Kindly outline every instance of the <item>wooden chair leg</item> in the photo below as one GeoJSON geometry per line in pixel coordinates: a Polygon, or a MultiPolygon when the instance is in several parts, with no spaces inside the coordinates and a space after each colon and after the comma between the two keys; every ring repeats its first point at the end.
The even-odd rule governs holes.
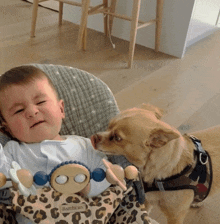
{"type": "MultiPolygon", "coordinates": [[[[110,11],[111,13],[115,13],[116,3],[117,0],[111,0],[110,11]]],[[[112,33],[112,29],[114,16],[109,15],[109,29],[110,35],[112,33]]]]}
{"type": "Polygon", "coordinates": [[[35,37],[36,19],[37,21],[38,6],[39,0],[34,0],[33,3],[32,15],[31,30],[31,37],[35,37]]]}
{"type": "Polygon", "coordinates": [[[90,0],[82,0],[82,12],[80,26],[78,37],[78,47],[80,50],[83,49],[85,50],[85,44],[82,43],[84,42],[86,38],[85,35],[87,33],[84,33],[87,28],[88,11],[89,9],[90,4],[90,0]]]}
{"type": "MultiPolygon", "coordinates": [[[[107,37],[108,35],[108,15],[103,14],[104,16],[104,33],[107,37]]],[[[103,0],[104,9],[105,8],[109,7],[108,6],[108,0],[103,0]]]]}
{"type": "Polygon", "coordinates": [[[87,22],[86,24],[83,35],[83,44],[82,49],[85,50],[86,50],[87,42],[87,22]]]}
{"type": "Polygon", "coordinates": [[[133,0],[133,4],[132,17],[131,25],[130,38],[129,52],[129,56],[128,67],[130,68],[132,67],[134,54],[136,39],[138,23],[140,8],[141,0],[133,0]]]}
{"type": "Polygon", "coordinates": [[[63,10],[63,2],[59,2],[59,23],[60,27],[62,24],[63,10]]]}
{"type": "Polygon", "coordinates": [[[163,8],[163,4],[164,0],[157,0],[156,18],[156,26],[155,41],[155,51],[158,52],[160,47],[161,29],[162,31],[162,22],[163,8]]]}

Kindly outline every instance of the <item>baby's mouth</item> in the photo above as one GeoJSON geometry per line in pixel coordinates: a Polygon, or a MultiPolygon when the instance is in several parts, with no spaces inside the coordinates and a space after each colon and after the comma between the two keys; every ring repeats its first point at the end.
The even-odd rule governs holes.
{"type": "Polygon", "coordinates": [[[32,128],[40,124],[46,122],[44,121],[39,121],[37,122],[30,127],[31,128],[32,128]]]}

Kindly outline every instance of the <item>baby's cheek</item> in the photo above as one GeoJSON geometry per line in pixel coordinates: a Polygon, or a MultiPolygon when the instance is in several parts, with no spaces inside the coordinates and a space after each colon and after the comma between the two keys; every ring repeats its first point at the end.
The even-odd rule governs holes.
{"type": "Polygon", "coordinates": [[[15,137],[20,140],[24,138],[28,133],[28,127],[27,127],[19,120],[18,122],[14,122],[13,124],[13,121],[10,129],[11,130],[11,134],[14,138],[15,137]]]}

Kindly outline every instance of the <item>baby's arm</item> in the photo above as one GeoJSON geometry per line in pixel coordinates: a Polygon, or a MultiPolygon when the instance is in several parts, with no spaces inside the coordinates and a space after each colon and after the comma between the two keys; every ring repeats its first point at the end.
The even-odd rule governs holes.
{"type": "Polygon", "coordinates": [[[9,144],[5,144],[7,145],[3,148],[1,144],[0,145],[0,173],[2,173],[7,177],[9,177],[9,174],[8,173],[11,167],[11,162],[12,164],[13,159],[9,151],[10,151],[9,144]]]}
{"type": "Polygon", "coordinates": [[[12,186],[12,182],[11,181],[7,181],[6,177],[7,178],[9,177],[8,172],[11,166],[11,156],[8,157],[5,153],[7,149],[7,147],[3,149],[2,145],[0,143],[0,169],[1,177],[0,184],[1,182],[0,193],[0,203],[9,204],[11,204],[11,195],[9,190],[4,188],[8,188],[12,186]]]}

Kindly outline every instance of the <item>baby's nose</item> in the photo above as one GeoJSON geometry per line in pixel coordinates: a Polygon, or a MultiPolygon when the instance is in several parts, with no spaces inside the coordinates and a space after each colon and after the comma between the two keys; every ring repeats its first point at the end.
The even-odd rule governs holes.
{"type": "Polygon", "coordinates": [[[39,111],[36,106],[29,106],[31,107],[27,108],[26,113],[26,115],[28,118],[33,117],[37,114],[38,114],[39,111]]]}

